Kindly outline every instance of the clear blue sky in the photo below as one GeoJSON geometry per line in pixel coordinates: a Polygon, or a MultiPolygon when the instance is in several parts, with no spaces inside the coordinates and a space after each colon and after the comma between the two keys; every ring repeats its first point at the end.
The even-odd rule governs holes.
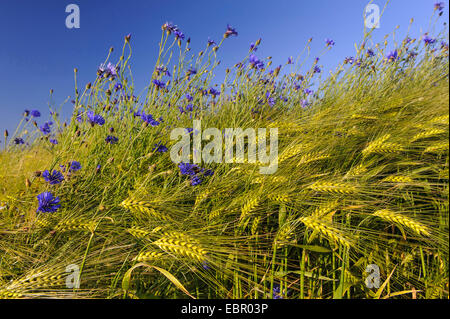
{"type": "MultiPolygon", "coordinates": [[[[264,0],[192,0],[188,1],[148,0],[107,1],[93,0],[0,0],[0,129],[14,130],[24,109],[40,109],[44,120],[48,116],[49,90],[54,89],[54,103],[61,104],[73,91],[73,70],[76,66],[79,71],[79,82],[82,86],[95,79],[97,66],[105,59],[108,49],[112,46],[116,49],[112,61],[117,61],[125,34],[132,33],[133,71],[138,92],[147,84],[156,59],[158,42],[161,35],[161,25],[168,20],[177,24],[191,41],[194,53],[203,48],[208,37],[219,42],[228,22],[238,30],[239,36],[226,41],[219,53],[223,68],[233,65],[247,54],[249,45],[261,36],[262,44],[256,54],[260,57],[273,56],[274,65],[284,63],[289,56],[296,56],[303,48],[308,38],[313,37],[313,56],[323,48],[325,38],[332,38],[336,43],[335,47],[320,60],[326,70],[333,69],[345,56],[354,55],[354,43],[361,40],[363,32],[363,12],[368,0],[289,0],[268,1],[264,0]],[[65,9],[70,2],[79,5],[81,13],[81,28],[68,30],[65,25],[66,14],[65,9]]],[[[374,32],[375,40],[382,40],[385,34],[392,32],[396,25],[400,25],[399,36],[404,36],[411,18],[415,20],[411,34],[416,37],[427,30],[435,0],[392,0],[381,20],[381,27],[374,32]]],[[[440,18],[440,25],[448,19],[448,1],[446,0],[444,16],[440,18]]],[[[376,0],[372,2],[383,8],[386,0],[376,0]]],[[[63,108],[68,115],[73,104],[67,103],[63,108]]]]}

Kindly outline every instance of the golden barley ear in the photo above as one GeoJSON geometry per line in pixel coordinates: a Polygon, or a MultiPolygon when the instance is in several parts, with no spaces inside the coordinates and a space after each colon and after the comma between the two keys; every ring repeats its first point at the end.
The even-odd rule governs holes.
{"type": "Polygon", "coordinates": [[[430,232],[428,228],[424,225],[412,219],[397,212],[392,211],[388,209],[382,209],[375,212],[374,215],[386,221],[403,226],[409,229],[415,233],[420,236],[430,236],[430,232]]]}

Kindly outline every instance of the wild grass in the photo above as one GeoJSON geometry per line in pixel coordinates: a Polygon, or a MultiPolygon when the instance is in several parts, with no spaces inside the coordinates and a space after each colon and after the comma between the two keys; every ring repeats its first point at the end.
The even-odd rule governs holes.
{"type": "MultiPolygon", "coordinates": [[[[265,67],[259,70],[249,66],[247,56],[237,65],[228,69],[223,83],[215,87],[213,82],[221,45],[211,44],[198,54],[191,54],[188,42],[177,41],[167,29],[162,32],[158,61],[151,77],[165,82],[166,86],[160,89],[152,82],[140,95],[134,86],[130,67],[131,45],[128,36],[116,65],[121,67],[116,77],[101,75],[83,88],[76,82],[73,115],[65,124],[54,108],[52,133],[43,135],[32,123],[37,119],[23,120],[0,156],[0,298],[402,298],[449,298],[449,213],[448,154],[449,120],[448,47],[438,45],[447,35],[439,34],[435,45],[424,45],[422,38],[397,44],[398,59],[387,60],[387,43],[370,45],[370,33],[358,47],[353,64],[343,63],[325,79],[318,81],[314,68],[320,62],[285,64],[270,71],[271,58],[264,59],[265,67]],[[247,163],[200,164],[202,168],[214,169],[214,175],[204,178],[201,184],[192,186],[168,154],[153,149],[158,142],[169,147],[175,142],[169,139],[171,129],[177,127],[191,128],[193,119],[201,119],[203,127],[279,128],[279,168],[273,175],[260,175],[258,165],[247,163]],[[38,202],[36,196],[46,190],[61,199],[61,208],[52,213],[37,213],[38,202]],[[367,265],[376,264],[380,270],[380,289],[369,288],[365,283],[367,265]],[[80,288],[66,288],[69,264],[80,267],[80,288]],[[45,170],[61,170],[64,176],[62,184],[50,185],[39,173],[45,170]],[[133,113],[141,110],[163,120],[158,126],[148,125],[133,113]],[[87,110],[103,116],[105,125],[90,125],[86,120],[87,110]],[[71,161],[80,161],[82,169],[72,173],[68,168],[71,161]],[[104,142],[108,134],[119,138],[115,145],[104,142]],[[214,97],[207,91],[211,86],[222,93],[214,97]],[[189,102],[195,107],[192,111],[180,112],[189,102]],[[23,138],[28,144],[14,145],[16,137],[23,138]],[[316,91],[308,95],[304,90],[313,87],[316,91]],[[50,137],[59,140],[57,145],[49,143],[50,137]],[[192,95],[192,102],[186,101],[185,94],[192,95]]],[[[111,49],[106,62],[114,56],[111,49]]]]}

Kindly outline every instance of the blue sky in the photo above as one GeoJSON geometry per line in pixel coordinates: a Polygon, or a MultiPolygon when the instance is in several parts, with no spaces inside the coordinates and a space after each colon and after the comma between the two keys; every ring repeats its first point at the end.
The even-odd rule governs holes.
{"type": "MultiPolygon", "coordinates": [[[[0,8],[0,129],[14,130],[24,109],[40,109],[45,119],[48,115],[48,103],[60,104],[74,92],[73,70],[76,66],[79,71],[79,82],[81,86],[95,79],[97,67],[105,58],[111,45],[116,49],[112,61],[118,61],[125,34],[132,33],[133,58],[132,63],[134,78],[138,92],[147,85],[157,56],[157,47],[161,34],[161,25],[168,20],[177,24],[191,41],[192,52],[197,52],[203,49],[208,36],[219,42],[228,22],[238,30],[239,36],[228,39],[219,52],[222,69],[231,66],[247,55],[250,43],[262,37],[262,43],[257,52],[258,57],[273,56],[274,65],[285,63],[287,57],[299,55],[308,39],[312,37],[312,55],[317,54],[322,50],[325,38],[332,38],[337,44],[320,61],[326,71],[334,68],[345,56],[354,55],[354,44],[362,39],[363,31],[363,12],[368,0],[314,0],[280,0],[276,1],[258,0],[229,0],[225,1],[205,0],[178,1],[156,0],[102,1],[98,0],[1,0],[0,8]],[[80,29],[66,29],[66,6],[72,2],[80,7],[80,29]],[[54,89],[53,101],[49,99],[49,89],[54,89]]],[[[380,22],[381,27],[374,32],[374,40],[380,41],[399,24],[398,40],[405,36],[411,17],[415,20],[410,33],[415,37],[427,31],[435,0],[391,0],[380,22]]],[[[444,16],[440,18],[439,28],[448,18],[448,1],[442,1],[446,4],[444,16]]],[[[68,103],[63,106],[63,114],[70,114],[72,104],[68,103]]],[[[376,0],[372,2],[383,8],[385,1],[376,0]]],[[[223,73],[219,71],[217,81],[221,82],[223,73]]]]}

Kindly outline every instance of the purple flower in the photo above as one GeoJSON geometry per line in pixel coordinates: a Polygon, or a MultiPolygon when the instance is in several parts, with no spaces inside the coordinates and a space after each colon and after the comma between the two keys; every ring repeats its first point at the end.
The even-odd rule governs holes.
{"type": "Polygon", "coordinates": [[[252,68],[259,69],[265,68],[264,67],[264,63],[258,59],[255,55],[250,55],[249,57],[249,61],[252,68]]]}
{"type": "Polygon", "coordinates": [[[13,140],[14,144],[19,145],[19,144],[23,144],[25,143],[23,139],[24,138],[16,138],[13,140]]]}
{"type": "Polygon", "coordinates": [[[313,90],[308,89],[304,89],[304,91],[303,91],[305,95],[308,95],[313,93],[313,90]]]}
{"type": "Polygon", "coordinates": [[[214,97],[218,95],[220,95],[220,91],[213,89],[215,88],[210,88],[209,90],[209,94],[210,94],[214,97]]]}
{"type": "Polygon", "coordinates": [[[42,174],[42,175],[45,180],[45,181],[49,182],[49,184],[53,185],[61,183],[64,179],[64,177],[61,172],[60,172],[56,170],[50,172],[47,170],[45,170],[42,174]]]}
{"type": "Polygon", "coordinates": [[[151,125],[152,126],[156,126],[160,124],[160,122],[156,121],[151,114],[146,114],[143,110],[140,116],[142,120],[146,123],[151,125]]]}
{"type": "Polygon", "coordinates": [[[49,139],[49,142],[55,145],[59,143],[58,142],[56,139],[49,139]]]}
{"type": "Polygon", "coordinates": [[[257,51],[257,47],[256,47],[255,43],[251,43],[250,46],[250,51],[257,51]]]}
{"type": "Polygon", "coordinates": [[[373,57],[375,54],[373,50],[372,49],[368,49],[367,52],[367,56],[369,57],[373,57]]]}
{"type": "Polygon", "coordinates": [[[42,213],[51,212],[55,212],[61,207],[60,202],[60,198],[58,197],[54,197],[52,193],[48,192],[44,192],[40,194],[37,197],[39,203],[38,207],[37,212],[44,212],[42,213]]]}
{"type": "Polygon", "coordinates": [[[186,94],[185,97],[188,101],[192,101],[193,99],[193,98],[190,94],[186,94]]]}
{"type": "Polygon", "coordinates": [[[182,31],[178,30],[174,32],[175,38],[178,40],[183,40],[185,37],[184,33],[182,31]]]}
{"type": "Polygon", "coordinates": [[[434,39],[430,37],[427,35],[426,34],[423,40],[424,41],[426,45],[430,45],[436,43],[436,39],[434,39]]]}
{"type": "Polygon", "coordinates": [[[185,109],[186,109],[186,112],[189,112],[193,111],[194,107],[192,104],[188,104],[185,109]]]}
{"type": "Polygon", "coordinates": [[[287,61],[287,64],[293,64],[293,58],[294,57],[290,56],[287,61]]]}
{"type": "Polygon", "coordinates": [[[178,31],[178,27],[172,23],[171,22],[167,22],[163,24],[162,29],[163,30],[167,31],[168,35],[169,34],[173,32],[178,31]]]}
{"type": "Polygon", "coordinates": [[[331,39],[327,39],[329,38],[325,39],[326,44],[327,48],[329,46],[333,46],[335,45],[335,41],[331,39]]]}
{"type": "Polygon", "coordinates": [[[196,175],[196,174],[199,170],[198,166],[194,164],[186,163],[182,163],[182,162],[178,164],[178,166],[182,175],[189,175],[191,176],[196,175]]]}
{"type": "Polygon", "coordinates": [[[193,186],[196,186],[202,183],[202,179],[199,176],[195,175],[193,176],[192,176],[190,180],[190,184],[193,186]]]}
{"type": "Polygon", "coordinates": [[[163,153],[168,151],[168,148],[164,145],[161,144],[161,142],[158,143],[154,145],[156,146],[151,150],[154,151],[158,152],[163,153]]]}
{"type": "Polygon", "coordinates": [[[156,79],[155,79],[151,82],[158,88],[156,89],[161,89],[165,88],[165,83],[156,79]]]}
{"type": "Polygon", "coordinates": [[[46,135],[51,133],[51,127],[49,126],[53,125],[53,122],[49,121],[50,122],[46,122],[41,126],[40,127],[40,131],[44,134],[46,135]]]}
{"type": "Polygon", "coordinates": [[[117,143],[119,139],[117,137],[110,135],[108,135],[105,139],[106,143],[112,144],[116,144],[117,143]]]}
{"type": "Polygon", "coordinates": [[[344,60],[344,64],[353,64],[355,60],[354,61],[354,57],[350,56],[351,57],[346,57],[344,60]]]}
{"type": "Polygon", "coordinates": [[[207,43],[208,46],[215,45],[216,45],[216,42],[215,41],[210,39],[209,37],[207,43]]]}
{"type": "Polygon", "coordinates": [[[320,67],[316,65],[314,68],[313,72],[316,73],[321,73],[321,71],[320,67]]]}
{"type": "Polygon", "coordinates": [[[100,115],[94,114],[94,112],[92,111],[88,111],[87,114],[88,119],[89,123],[93,126],[96,124],[100,125],[101,126],[105,124],[105,119],[100,115]]]}
{"type": "Polygon", "coordinates": [[[74,172],[80,170],[82,168],[80,163],[76,161],[73,161],[69,163],[69,170],[70,172],[74,172]]]}
{"type": "Polygon", "coordinates": [[[389,62],[393,62],[397,60],[398,58],[398,54],[397,50],[395,50],[390,52],[389,52],[387,56],[386,55],[386,60],[389,62]]]}
{"type": "Polygon", "coordinates": [[[108,63],[106,66],[103,62],[99,67],[97,71],[98,75],[100,76],[111,77],[113,78],[117,76],[117,72],[119,69],[119,67],[112,64],[113,63],[108,63]]]}
{"type": "Polygon", "coordinates": [[[187,76],[194,75],[198,72],[197,71],[195,68],[191,67],[187,70],[187,76]]]}
{"type": "Polygon", "coordinates": [[[228,24],[227,27],[227,29],[225,33],[224,32],[224,37],[227,38],[233,35],[237,36],[238,34],[236,30],[228,24]]]}
{"type": "Polygon", "coordinates": [[[443,11],[444,7],[444,3],[442,2],[438,2],[434,4],[434,10],[443,11]]]}
{"type": "Polygon", "coordinates": [[[40,117],[41,115],[41,113],[37,110],[31,110],[30,114],[32,115],[30,116],[36,117],[40,117]]]}

